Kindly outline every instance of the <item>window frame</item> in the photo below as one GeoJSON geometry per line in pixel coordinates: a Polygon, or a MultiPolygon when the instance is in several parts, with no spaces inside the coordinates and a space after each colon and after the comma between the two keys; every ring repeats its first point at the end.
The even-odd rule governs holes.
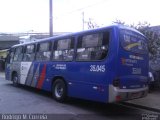
{"type": "Polygon", "coordinates": [[[14,62],[19,62],[23,60],[24,52],[24,46],[18,46],[14,48],[13,63],[14,62]],[[21,52],[18,53],[22,54],[22,56],[20,60],[19,61],[19,56],[20,56],[19,54],[16,60],[15,61],[15,57],[17,54],[16,53],[17,49],[21,48],[21,52]]]}
{"type": "Polygon", "coordinates": [[[36,52],[36,44],[34,43],[32,44],[28,44],[24,46],[23,60],[22,61],[26,62],[30,62],[35,60],[36,52]],[[28,54],[34,54],[34,56],[32,60],[24,60],[26,54],[27,55],[28,54]],[[27,46],[34,46],[33,52],[27,52],[27,46]]]}
{"type": "Polygon", "coordinates": [[[141,54],[146,54],[148,52],[148,48],[147,47],[148,47],[147,38],[144,38],[146,37],[134,31],[126,29],[120,29],[119,32],[120,45],[122,49],[128,52],[136,53],[141,54]],[[123,44],[124,42],[124,35],[126,35],[127,37],[127,35],[131,38],[132,36],[132,38],[136,38],[136,39],[138,38],[134,36],[137,35],[138,35],[138,36],[143,38],[144,40],[141,39],[140,41],[142,41],[146,44],[146,50],[137,50],[139,49],[133,50],[127,50],[123,44]],[[126,34],[124,31],[130,32],[131,34],[126,34]],[[134,35],[131,35],[132,33],[134,35]]]}
{"type": "Polygon", "coordinates": [[[72,62],[74,60],[75,54],[75,37],[71,36],[67,37],[58,39],[55,40],[53,46],[53,51],[52,49],[53,53],[52,51],[52,56],[51,60],[57,62],[55,61],[60,62],[72,62]],[[63,56],[63,52],[66,50],[69,50],[67,51],[72,50],[73,50],[72,60],[56,59],[54,59],[54,53],[57,51],[61,51],[63,56]],[[63,40],[61,41],[66,40],[68,39],[71,40],[70,44],[70,48],[68,49],[58,49],[58,41],[59,41],[63,40]]]}
{"type": "Polygon", "coordinates": [[[111,29],[107,29],[107,30],[104,31],[104,30],[96,32],[90,32],[83,34],[79,35],[77,41],[76,50],[76,54],[75,61],[78,62],[90,62],[99,61],[97,62],[105,60],[108,56],[109,52],[110,43],[111,37],[112,36],[111,33],[111,29]],[[104,58],[103,59],[99,59],[95,60],[90,59],[84,60],[86,59],[81,60],[83,59],[77,59],[78,53],[77,51],[79,50],[77,49],[84,49],[82,48],[86,49],[90,49],[88,48],[96,49],[94,48],[98,49],[96,48],[101,49],[103,48],[101,47],[105,47],[106,54],[104,58]],[[90,47],[92,46],[88,47],[82,47],[80,48],[80,43],[81,45],[83,40],[82,39],[83,37],[88,35],[92,35],[93,34],[102,34],[103,36],[102,41],[102,45],[100,46],[101,45],[97,46],[90,47]],[[106,40],[105,42],[105,39],[108,39],[108,41],[106,40]]]}
{"type": "Polygon", "coordinates": [[[13,62],[13,59],[14,59],[14,52],[15,52],[15,48],[12,48],[8,51],[8,54],[6,60],[7,63],[9,63],[9,64],[13,62]],[[12,54],[13,54],[13,55],[12,54]],[[12,55],[12,56],[11,55],[12,55]]]}
{"type": "Polygon", "coordinates": [[[52,46],[53,42],[49,41],[42,41],[44,42],[39,42],[37,45],[35,59],[37,61],[42,61],[40,62],[45,61],[50,61],[52,56],[52,46]],[[37,58],[37,55],[40,54],[42,55],[44,52],[50,52],[50,56],[48,60],[45,59],[45,60],[37,58]],[[49,44],[49,49],[47,50],[45,50],[41,51],[40,49],[40,45],[43,44],[44,44],[47,43],[49,44]]]}

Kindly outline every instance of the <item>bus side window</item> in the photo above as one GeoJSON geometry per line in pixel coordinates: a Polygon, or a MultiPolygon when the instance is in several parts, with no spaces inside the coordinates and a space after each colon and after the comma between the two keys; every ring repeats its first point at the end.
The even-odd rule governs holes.
{"type": "Polygon", "coordinates": [[[44,42],[46,43],[42,43],[38,44],[38,48],[36,56],[36,60],[43,61],[49,61],[51,56],[51,46],[52,46],[51,42],[44,42]]]}
{"type": "Polygon", "coordinates": [[[33,44],[31,45],[29,45],[25,46],[24,53],[23,61],[33,61],[35,57],[35,45],[33,44]]]}
{"type": "Polygon", "coordinates": [[[14,56],[13,61],[21,61],[23,57],[23,47],[21,46],[22,47],[18,47],[15,49],[15,53],[14,56]]]}
{"type": "Polygon", "coordinates": [[[97,34],[92,34],[81,36],[80,36],[78,40],[77,55],[76,60],[79,61],[85,61],[100,60],[104,59],[107,55],[108,51],[109,33],[108,34],[104,33],[95,33],[97,34]]]}
{"type": "Polygon", "coordinates": [[[69,38],[70,39],[65,39],[59,40],[55,42],[54,47],[53,58],[51,58],[55,61],[72,61],[73,60],[74,52],[74,43],[73,39],[69,38]]]}
{"type": "Polygon", "coordinates": [[[5,58],[5,63],[11,63],[11,59],[13,56],[13,54],[11,58],[11,54],[13,52],[10,51],[7,55],[6,60],[5,58]]]}
{"type": "Polygon", "coordinates": [[[11,49],[10,53],[9,54],[8,62],[11,63],[13,62],[14,53],[14,49],[11,49]]]}

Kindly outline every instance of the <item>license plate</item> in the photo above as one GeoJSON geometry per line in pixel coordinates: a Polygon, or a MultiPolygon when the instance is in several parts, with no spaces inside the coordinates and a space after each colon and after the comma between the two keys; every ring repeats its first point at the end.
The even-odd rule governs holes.
{"type": "Polygon", "coordinates": [[[137,93],[132,93],[131,96],[132,99],[141,97],[141,92],[135,92],[137,93]]]}

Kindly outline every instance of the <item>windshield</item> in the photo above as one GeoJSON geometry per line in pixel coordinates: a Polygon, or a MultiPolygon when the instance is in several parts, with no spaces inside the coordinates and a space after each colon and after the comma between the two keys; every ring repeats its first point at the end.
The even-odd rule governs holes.
{"type": "Polygon", "coordinates": [[[139,53],[143,53],[141,54],[147,53],[148,49],[147,51],[147,42],[145,37],[135,32],[128,30],[124,30],[123,28],[120,32],[120,38],[121,44],[122,46],[125,50],[134,52],[139,53]]]}

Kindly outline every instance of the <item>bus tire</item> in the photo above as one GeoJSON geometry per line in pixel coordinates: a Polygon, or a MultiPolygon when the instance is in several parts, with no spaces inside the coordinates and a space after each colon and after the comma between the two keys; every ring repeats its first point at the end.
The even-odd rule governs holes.
{"type": "Polygon", "coordinates": [[[19,85],[18,82],[18,77],[17,73],[14,73],[12,78],[13,84],[13,86],[17,87],[19,85]]]}
{"type": "Polygon", "coordinates": [[[62,79],[59,79],[55,80],[52,86],[52,94],[54,99],[59,102],[64,102],[66,100],[67,96],[67,87],[65,83],[62,79]]]}

